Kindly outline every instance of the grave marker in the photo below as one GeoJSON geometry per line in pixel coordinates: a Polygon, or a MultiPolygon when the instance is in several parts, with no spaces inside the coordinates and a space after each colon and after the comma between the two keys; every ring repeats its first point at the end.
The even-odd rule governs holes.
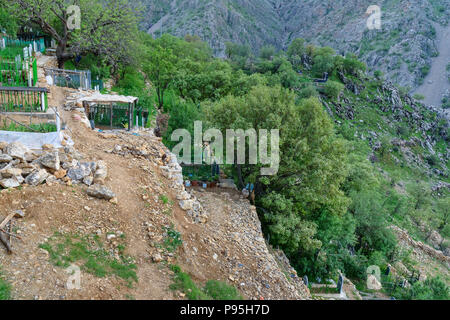
{"type": "Polygon", "coordinates": [[[343,285],[343,278],[342,274],[339,274],[339,277],[337,285],[337,289],[340,294],[342,293],[343,285]]]}

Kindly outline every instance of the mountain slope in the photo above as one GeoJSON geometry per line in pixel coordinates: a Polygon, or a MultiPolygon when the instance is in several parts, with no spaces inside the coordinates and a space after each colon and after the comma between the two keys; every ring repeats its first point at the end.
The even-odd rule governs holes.
{"type": "Polygon", "coordinates": [[[437,37],[439,40],[439,56],[433,59],[430,72],[426,77],[423,84],[416,90],[416,93],[421,94],[425,96],[424,103],[431,105],[438,106],[441,104],[443,95],[450,95],[450,82],[448,78],[448,74],[447,65],[450,65],[450,46],[448,42],[450,38],[450,24],[446,27],[436,26],[437,33],[437,37]]]}
{"type": "Polygon", "coordinates": [[[273,45],[280,49],[286,48],[294,38],[301,37],[313,43],[335,48],[339,53],[354,52],[373,70],[379,69],[387,74],[391,80],[403,86],[414,88],[422,84],[432,62],[431,57],[436,56],[439,44],[435,40],[436,33],[433,22],[445,25],[449,22],[450,11],[447,0],[386,0],[381,2],[382,18],[382,30],[368,30],[366,23],[368,16],[365,10],[374,3],[369,0],[337,1],[323,0],[175,0],[170,3],[159,0],[144,0],[147,11],[143,27],[155,35],[165,32],[180,36],[194,33],[210,44],[216,55],[223,56],[226,41],[250,45],[256,52],[264,45],[273,45]]]}

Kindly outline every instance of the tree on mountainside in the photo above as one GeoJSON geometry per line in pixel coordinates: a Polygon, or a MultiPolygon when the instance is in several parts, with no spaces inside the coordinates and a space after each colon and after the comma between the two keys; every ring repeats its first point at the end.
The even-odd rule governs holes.
{"type": "Polygon", "coordinates": [[[334,65],[334,59],[335,53],[334,49],[333,49],[329,47],[325,47],[321,48],[315,48],[313,56],[313,65],[312,69],[313,73],[320,77],[324,72],[331,73],[333,69],[334,65]]]}
{"type": "Polygon", "coordinates": [[[297,38],[292,41],[292,42],[290,46],[288,47],[287,54],[289,60],[295,69],[299,69],[299,68],[302,64],[304,61],[306,53],[305,40],[301,38],[297,38]]]}
{"type": "Polygon", "coordinates": [[[303,99],[299,104],[295,103],[295,93],[279,87],[256,86],[247,94],[242,97],[228,96],[214,103],[204,103],[202,107],[206,117],[210,121],[211,126],[222,130],[231,129],[256,129],[279,129],[280,141],[280,161],[278,173],[273,176],[260,176],[260,168],[264,165],[242,165],[241,171],[243,182],[254,182],[257,195],[256,203],[262,215],[264,224],[271,236],[271,243],[279,246],[292,257],[296,256],[300,253],[313,252],[322,246],[320,241],[314,237],[317,231],[317,225],[308,218],[321,210],[327,210],[330,214],[340,216],[344,214],[348,205],[348,200],[340,189],[347,172],[345,145],[343,141],[335,137],[332,123],[317,98],[303,99]]]}
{"type": "Polygon", "coordinates": [[[133,35],[137,33],[137,17],[127,0],[106,0],[102,1],[80,0],[72,2],[64,0],[5,0],[5,4],[10,15],[16,16],[19,21],[28,21],[52,37],[57,43],[56,54],[58,61],[58,65],[61,69],[66,61],[87,53],[92,53],[103,57],[115,69],[119,63],[127,60],[133,35]],[[76,24],[76,11],[67,10],[71,4],[78,6],[80,15],[79,30],[76,24]]]}
{"type": "Polygon", "coordinates": [[[167,89],[172,82],[174,78],[176,58],[171,49],[165,49],[158,45],[158,46],[148,51],[145,59],[144,60],[143,71],[148,78],[153,84],[155,87],[158,100],[158,108],[161,109],[164,104],[164,94],[167,89]]]}

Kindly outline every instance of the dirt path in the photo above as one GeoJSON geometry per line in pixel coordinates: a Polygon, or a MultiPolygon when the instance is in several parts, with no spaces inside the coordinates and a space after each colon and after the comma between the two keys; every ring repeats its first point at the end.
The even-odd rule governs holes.
{"type": "MultiPolygon", "coordinates": [[[[128,244],[128,254],[136,258],[137,262],[139,282],[134,290],[130,293],[137,299],[174,299],[173,295],[168,286],[171,282],[170,277],[155,265],[150,259],[148,238],[145,224],[151,222],[151,210],[158,206],[150,208],[142,199],[142,191],[145,186],[156,184],[154,180],[164,180],[158,174],[156,169],[147,161],[132,157],[126,158],[105,152],[113,149],[115,145],[124,143],[124,139],[135,145],[139,143],[138,139],[132,136],[120,139],[112,137],[105,139],[99,134],[78,123],[74,123],[70,112],[63,111],[63,118],[67,120],[69,126],[72,130],[72,137],[78,150],[94,159],[103,160],[108,163],[109,181],[108,185],[117,195],[118,201],[116,218],[127,236],[128,244]],[[154,176],[145,173],[141,167],[148,166],[154,172],[154,176]]],[[[163,189],[163,183],[160,183],[163,193],[171,194],[168,190],[163,189]]]]}
{"type": "Polygon", "coordinates": [[[436,42],[438,45],[439,56],[432,59],[432,65],[429,74],[425,77],[424,82],[414,93],[424,95],[425,97],[424,103],[428,105],[432,105],[439,108],[442,104],[442,96],[450,87],[450,83],[447,78],[447,73],[446,68],[450,61],[450,23],[448,26],[444,27],[436,23],[432,23],[436,29],[436,42]]]}

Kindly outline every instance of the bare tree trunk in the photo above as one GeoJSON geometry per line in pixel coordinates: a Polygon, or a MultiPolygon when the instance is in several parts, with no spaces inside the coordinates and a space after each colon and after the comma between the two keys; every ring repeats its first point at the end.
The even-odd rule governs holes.
{"type": "Polygon", "coordinates": [[[244,184],[242,176],[242,169],[240,164],[236,164],[235,167],[236,165],[237,176],[238,174],[238,179],[239,187],[238,185],[239,190],[242,190],[244,188],[244,184]]]}
{"type": "Polygon", "coordinates": [[[58,45],[56,49],[56,54],[58,62],[58,68],[63,69],[64,67],[64,63],[69,60],[73,58],[74,58],[74,54],[67,51],[67,40],[65,39],[58,43],[58,45]]]}

